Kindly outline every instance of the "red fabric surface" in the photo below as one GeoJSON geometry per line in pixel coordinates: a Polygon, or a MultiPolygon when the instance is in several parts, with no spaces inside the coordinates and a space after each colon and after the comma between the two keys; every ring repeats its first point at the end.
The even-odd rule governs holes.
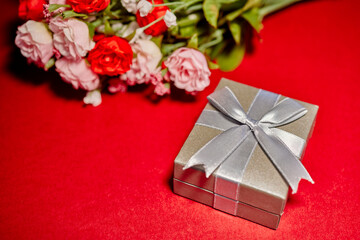
{"type": "Polygon", "coordinates": [[[84,92],[75,91],[52,71],[46,73],[32,65],[28,66],[13,44],[17,13],[17,1],[2,1],[0,54],[0,239],[251,239],[358,239],[360,220],[359,200],[360,192],[359,104],[358,95],[360,88],[359,78],[360,34],[358,11],[360,7],[360,1],[307,1],[265,19],[261,42],[255,41],[254,51],[246,56],[240,67],[232,73],[212,72],[211,85],[194,99],[177,94],[157,102],[150,101],[147,90],[138,87],[126,94],[103,94],[103,104],[97,108],[81,106],[84,92]],[[232,216],[174,194],[171,188],[173,161],[190,131],[206,101],[206,96],[213,91],[222,76],[250,85],[272,91],[321,106],[313,136],[309,143],[303,162],[315,181],[314,185],[305,181],[301,182],[298,193],[290,197],[278,229],[274,231],[243,219],[232,216]]]}

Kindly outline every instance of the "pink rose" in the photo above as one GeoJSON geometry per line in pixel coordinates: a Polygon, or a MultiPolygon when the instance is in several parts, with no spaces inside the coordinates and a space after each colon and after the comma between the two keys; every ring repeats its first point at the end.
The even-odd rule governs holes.
{"type": "Polygon", "coordinates": [[[54,41],[54,47],[59,50],[62,56],[71,59],[80,59],[86,55],[95,45],[95,44],[90,38],[88,26],[83,22],[74,18],[64,19],[60,17],[56,17],[52,19],[51,18],[49,26],[51,30],[55,34],[53,35],[54,41]]]}
{"type": "Polygon", "coordinates": [[[55,62],[56,70],[60,75],[64,81],[72,84],[75,89],[81,88],[90,91],[98,88],[100,83],[99,76],[93,72],[84,59],[74,60],[62,58],[55,62]]]}
{"type": "Polygon", "coordinates": [[[210,84],[209,77],[211,73],[208,67],[206,59],[204,55],[200,52],[196,50],[189,48],[182,47],[176,50],[172,54],[164,63],[168,70],[168,76],[170,80],[174,82],[174,84],[177,88],[184,89],[188,92],[201,91],[210,84]]]}
{"type": "Polygon", "coordinates": [[[29,62],[33,62],[39,66],[42,67],[49,61],[53,54],[53,40],[51,34],[47,29],[44,23],[38,22],[30,20],[18,28],[17,35],[15,39],[15,44],[19,47],[22,54],[24,56],[27,58],[29,62]]]}
{"type": "Polygon", "coordinates": [[[121,75],[121,79],[127,81],[128,85],[132,85],[152,82],[154,79],[161,78],[160,68],[158,65],[162,57],[160,50],[155,43],[149,40],[138,40],[136,43],[132,44],[132,49],[134,53],[135,53],[137,57],[132,59],[132,64],[129,71],[121,75]]]}

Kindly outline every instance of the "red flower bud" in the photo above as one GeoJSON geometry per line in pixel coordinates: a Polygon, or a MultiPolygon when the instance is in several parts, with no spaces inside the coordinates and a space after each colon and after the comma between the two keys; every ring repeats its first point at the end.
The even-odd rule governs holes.
{"type": "Polygon", "coordinates": [[[103,75],[115,76],[127,72],[130,68],[132,62],[133,54],[131,47],[125,39],[115,36],[104,38],[97,42],[94,48],[90,51],[88,56],[88,60],[91,65],[92,70],[96,73],[103,75]]]}
{"type": "MultiPolygon", "coordinates": [[[[146,26],[147,25],[159,18],[163,17],[169,8],[166,6],[161,6],[159,7],[154,7],[150,13],[149,12],[147,16],[141,18],[139,11],[137,11],[136,15],[136,19],[140,27],[146,26]]],[[[145,30],[144,32],[149,35],[156,36],[160,35],[168,29],[163,19],[155,24],[145,30]]],[[[163,0],[154,0],[155,5],[156,4],[164,4],[163,0]]],[[[152,3],[152,0],[146,0],[151,3],[152,3]]]]}
{"type": "Polygon", "coordinates": [[[43,11],[43,4],[47,4],[45,0],[20,0],[20,4],[19,6],[18,13],[19,17],[25,20],[33,20],[38,21],[43,19],[44,18],[43,11]]]}

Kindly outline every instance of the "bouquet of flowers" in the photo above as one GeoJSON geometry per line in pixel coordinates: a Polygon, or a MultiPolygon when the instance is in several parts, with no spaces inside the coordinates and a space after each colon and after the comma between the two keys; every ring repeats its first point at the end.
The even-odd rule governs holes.
{"type": "Polygon", "coordinates": [[[112,93],[125,92],[129,86],[137,84],[148,84],[153,86],[155,95],[163,96],[170,93],[171,86],[185,90],[186,93],[195,94],[209,85],[210,69],[220,69],[224,71],[230,71],[236,68],[241,62],[245,52],[245,40],[252,31],[260,32],[262,25],[262,19],[267,15],[300,0],[20,0],[19,16],[27,21],[18,28],[15,44],[19,47],[22,54],[31,62],[46,70],[54,67],[63,80],[71,84],[76,89],[80,88],[88,91],[83,102],[96,106],[101,103],[101,91],[107,90],[112,93]]]}

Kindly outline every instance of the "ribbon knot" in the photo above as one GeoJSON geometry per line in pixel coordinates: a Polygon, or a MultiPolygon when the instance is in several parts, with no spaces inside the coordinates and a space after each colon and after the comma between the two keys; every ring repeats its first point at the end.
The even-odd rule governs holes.
{"type": "Polygon", "coordinates": [[[245,125],[247,125],[253,132],[255,127],[256,125],[257,127],[258,121],[256,121],[250,118],[247,118],[245,121],[245,125]]]}
{"type": "Polygon", "coordinates": [[[305,145],[305,140],[295,135],[277,128],[276,127],[287,124],[300,118],[306,114],[307,110],[300,104],[292,99],[286,98],[278,102],[280,95],[262,90],[259,91],[246,114],[236,97],[230,89],[226,87],[209,95],[208,99],[211,105],[215,107],[218,111],[210,110],[204,110],[200,116],[196,124],[221,130],[223,132],[212,139],[193,155],[185,166],[184,169],[197,165],[202,165],[205,170],[206,177],[208,177],[218,168],[217,174],[223,173],[223,175],[233,174],[232,179],[241,179],[243,173],[252,154],[252,150],[258,143],[282,176],[292,189],[295,194],[300,180],[305,179],[313,183],[312,179],[307,171],[298,159],[305,145]]]}

